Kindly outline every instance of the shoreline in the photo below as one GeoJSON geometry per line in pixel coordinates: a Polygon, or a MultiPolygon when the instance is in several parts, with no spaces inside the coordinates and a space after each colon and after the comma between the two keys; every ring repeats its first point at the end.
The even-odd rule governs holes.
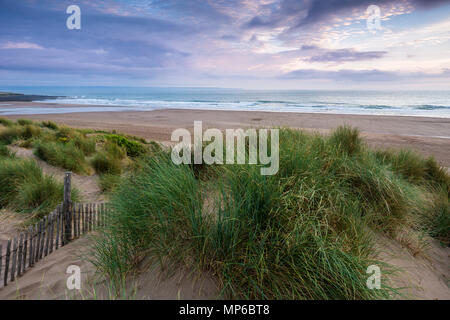
{"type": "MultiPolygon", "coordinates": [[[[77,109],[102,109],[104,110],[53,112],[49,111],[44,113],[38,113],[22,114],[23,116],[28,115],[78,113],[105,112],[146,112],[164,110],[175,110],[227,112],[259,112],[272,114],[273,113],[302,114],[336,115],[337,116],[365,116],[388,117],[424,118],[443,119],[450,119],[450,116],[429,115],[387,114],[363,113],[347,113],[343,112],[339,113],[333,112],[312,112],[308,111],[302,112],[301,108],[295,109],[269,110],[250,110],[240,109],[242,110],[230,109],[176,108],[153,108],[150,106],[134,106],[118,105],[96,104],[77,104],[46,101],[39,101],[40,99],[34,100],[25,100],[21,101],[17,100],[8,100],[4,101],[0,100],[0,112],[3,106],[13,108],[41,108],[64,109],[76,108],[77,109]],[[27,105],[20,105],[27,101],[27,105]]],[[[18,116],[19,114],[0,114],[0,116],[18,116]]],[[[60,97],[54,96],[56,97],[48,97],[51,99],[56,99],[60,97]]]]}
{"type": "MultiPolygon", "coordinates": [[[[434,156],[443,166],[450,167],[450,118],[407,116],[358,115],[288,112],[204,110],[192,109],[158,109],[149,111],[117,111],[40,114],[5,115],[0,116],[12,119],[25,118],[42,121],[51,121],[79,128],[88,128],[107,131],[115,130],[124,133],[162,142],[168,142],[173,130],[180,128],[193,129],[194,121],[202,121],[204,129],[211,128],[228,129],[255,127],[288,127],[308,130],[326,134],[332,129],[340,125],[349,125],[358,128],[370,146],[377,148],[410,148],[426,156],[434,156]]],[[[88,108],[93,106],[87,105],[66,105],[50,103],[27,103],[27,107],[46,108],[49,104],[54,108],[65,108],[69,107],[88,108]]],[[[19,107],[21,103],[13,103],[14,107],[19,107]]]]}

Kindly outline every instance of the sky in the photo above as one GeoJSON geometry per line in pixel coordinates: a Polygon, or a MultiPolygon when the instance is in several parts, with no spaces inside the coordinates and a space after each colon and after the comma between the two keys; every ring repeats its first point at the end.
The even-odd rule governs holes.
{"type": "Polygon", "coordinates": [[[46,85],[90,86],[94,85],[180,87],[217,87],[255,89],[355,89],[450,90],[450,0],[153,0],[146,1],[120,0],[72,1],[58,0],[0,0],[0,85],[46,85]],[[70,15],[65,12],[69,5],[79,5],[81,29],[67,29],[66,22],[70,15]],[[375,24],[379,8],[379,25],[375,24]]]}

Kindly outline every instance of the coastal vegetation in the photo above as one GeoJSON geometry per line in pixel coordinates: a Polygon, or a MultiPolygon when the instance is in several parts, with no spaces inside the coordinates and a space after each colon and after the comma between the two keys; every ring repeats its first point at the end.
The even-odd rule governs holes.
{"type": "MultiPolygon", "coordinates": [[[[16,156],[11,145],[33,149],[35,155],[49,164],[84,175],[98,174],[100,190],[107,192],[111,213],[108,224],[95,235],[90,249],[89,260],[117,292],[123,292],[128,276],[138,271],[144,260],[158,264],[169,276],[177,268],[182,268],[200,276],[205,273],[213,275],[222,298],[243,299],[389,299],[402,294],[389,279],[392,273],[399,272],[378,258],[377,237],[387,237],[400,243],[414,255],[421,253],[429,236],[439,240],[442,246],[450,246],[450,176],[433,158],[425,158],[409,150],[385,150],[369,148],[354,128],[340,127],[327,136],[290,129],[280,129],[279,142],[280,161],[278,174],[271,176],[261,175],[261,165],[175,165],[171,158],[171,151],[139,138],[116,133],[71,128],[50,122],[13,121],[0,118],[0,207],[26,214],[30,221],[49,213],[62,200],[63,184],[43,172],[36,160],[16,156]],[[383,273],[381,290],[371,290],[366,285],[367,277],[366,270],[371,265],[379,266],[383,273]]],[[[74,188],[71,199],[80,200],[80,192],[74,188]]]]}
{"type": "MultiPolygon", "coordinates": [[[[136,157],[146,154],[157,148],[157,144],[150,144],[141,138],[127,136],[119,134],[99,131],[78,129],[58,125],[50,121],[36,122],[26,119],[19,119],[15,122],[4,118],[0,118],[0,208],[4,208],[21,213],[28,213],[27,218],[31,221],[51,212],[62,199],[63,189],[62,181],[57,181],[54,177],[43,174],[42,169],[34,159],[28,159],[17,157],[10,147],[15,146],[32,149],[36,157],[51,165],[83,175],[88,175],[95,173],[100,174],[100,184],[102,191],[109,191],[113,189],[123,172],[133,165],[136,157]]],[[[80,192],[74,187],[72,198],[76,201],[80,200],[80,192]]]]}
{"type": "Polygon", "coordinates": [[[144,259],[151,259],[169,273],[177,267],[215,275],[222,297],[238,299],[388,299],[400,294],[388,280],[393,269],[378,259],[375,240],[379,235],[399,241],[415,255],[421,252],[420,240],[429,235],[439,239],[443,245],[449,245],[449,203],[450,179],[445,169],[439,166],[433,158],[424,158],[409,151],[381,151],[368,148],[355,128],[339,127],[329,137],[290,129],[280,129],[280,170],[275,176],[260,175],[260,165],[225,165],[203,166],[173,165],[169,150],[159,150],[150,156],[141,156],[133,170],[123,177],[109,197],[112,210],[111,223],[97,236],[91,252],[91,260],[103,276],[111,281],[117,290],[122,290],[127,275],[136,271],[144,259]],[[375,264],[384,270],[381,290],[371,290],[366,285],[368,266],[375,264]]]}
{"type": "MultiPolygon", "coordinates": [[[[54,177],[43,174],[42,170],[34,160],[30,159],[22,159],[15,157],[13,153],[1,152],[0,157],[0,209],[6,208],[19,213],[27,214],[26,219],[28,223],[34,221],[51,212],[60,203],[63,196],[63,185],[61,181],[57,181],[54,177]]],[[[76,202],[79,198],[79,192],[75,187],[72,191],[72,198],[76,202]]],[[[4,145],[0,150],[6,150],[4,145]]]]}

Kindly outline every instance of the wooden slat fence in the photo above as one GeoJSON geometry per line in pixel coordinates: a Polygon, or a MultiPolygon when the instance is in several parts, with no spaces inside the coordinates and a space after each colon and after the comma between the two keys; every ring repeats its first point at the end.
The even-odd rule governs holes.
{"type": "Polygon", "coordinates": [[[72,203],[67,195],[70,194],[70,173],[66,173],[65,182],[65,200],[51,213],[17,236],[7,241],[6,245],[0,244],[0,289],[13,281],[36,263],[48,255],[88,232],[93,231],[101,227],[106,225],[108,216],[108,207],[106,203],[72,203]]]}

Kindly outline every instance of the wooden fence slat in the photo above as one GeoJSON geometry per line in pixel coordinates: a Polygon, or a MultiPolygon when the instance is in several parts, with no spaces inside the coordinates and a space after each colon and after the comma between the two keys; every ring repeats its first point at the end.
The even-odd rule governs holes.
{"type": "Polygon", "coordinates": [[[91,204],[89,203],[87,204],[86,217],[86,232],[89,232],[89,228],[91,227],[91,204]]]}
{"type": "Polygon", "coordinates": [[[80,202],[78,205],[78,211],[77,216],[78,214],[77,231],[77,236],[80,237],[82,233],[82,222],[83,216],[82,214],[83,210],[83,206],[80,202]]]}
{"type": "Polygon", "coordinates": [[[105,204],[101,203],[100,206],[100,214],[101,218],[100,225],[102,228],[104,224],[104,221],[103,218],[104,220],[103,211],[104,213],[103,209],[103,205],[105,204]]]}
{"type": "Polygon", "coordinates": [[[55,212],[54,210],[51,214],[50,223],[50,236],[49,250],[49,254],[53,252],[53,248],[54,234],[54,226],[55,216],[55,212]]]}
{"type": "Polygon", "coordinates": [[[55,246],[55,250],[57,250],[59,246],[60,228],[60,205],[57,206],[56,215],[56,229],[55,246]]]}
{"type": "Polygon", "coordinates": [[[36,238],[35,253],[35,262],[39,261],[39,255],[41,239],[42,226],[42,222],[41,221],[38,223],[37,240],[36,238]]]}
{"type": "Polygon", "coordinates": [[[76,216],[74,223],[75,234],[75,238],[77,238],[79,237],[80,229],[79,231],[80,221],[80,208],[81,204],[79,203],[77,203],[76,206],[76,210],[74,210],[73,215],[76,216]]]}
{"type": "Polygon", "coordinates": [[[72,232],[72,239],[76,238],[76,212],[77,206],[74,202],[72,205],[72,226],[71,224],[72,232]]]}
{"type": "Polygon", "coordinates": [[[89,204],[86,204],[86,212],[85,216],[86,222],[86,227],[85,232],[86,234],[89,230],[89,204]]]}
{"type": "Polygon", "coordinates": [[[23,274],[25,272],[26,268],[26,264],[28,241],[28,231],[25,231],[24,240],[23,256],[22,263],[22,268],[21,273],[23,274]]]}
{"type": "Polygon", "coordinates": [[[80,218],[81,223],[80,230],[80,236],[84,234],[84,221],[85,215],[84,213],[85,209],[83,204],[80,205],[81,209],[81,213],[80,218]]]}
{"type": "Polygon", "coordinates": [[[41,246],[44,236],[44,226],[42,220],[39,223],[39,239],[37,245],[37,261],[41,260],[41,246]]]}
{"type": "Polygon", "coordinates": [[[22,262],[23,258],[22,253],[23,255],[23,233],[20,234],[18,250],[17,265],[17,276],[19,276],[21,275],[22,267],[22,262]]]}
{"type": "Polygon", "coordinates": [[[101,227],[102,223],[102,212],[101,207],[102,209],[102,203],[98,203],[98,208],[97,206],[98,214],[97,212],[98,216],[98,226],[101,227]]]}
{"type": "Polygon", "coordinates": [[[81,207],[83,207],[79,204],[76,206],[78,207],[77,214],[77,237],[80,237],[80,227],[81,211],[81,207]]]}
{"type": "Polygon", "coordinates": [[[61,205],[60,211],[61,209],[60,218],[60,245],[61,247],[64,246],[64,238],[65,220],[65,214],[63,205],[61,205]]]}
{"type": "Polygon", "coordinates": [[[108,215],[108,207],[106,203],[104,205],[104,226],[106,226],[107,225],[109,216],[108,215]]]}
{"type": "Polygon", "coordinates": [[[29,267],[32,267],[33,263],[33,249],[34,251],[33,245],[34,235],[34,231],[33,227],[30,227],[30,235],[29,239],[30,243],[29,256],[29,267]]]}
{"type": "Polygon", "coordinates": [[[93,205],[91,202],[90,207],[89,222],[89,231],[92,231],[93,229],[93,205]]]}
{"type": "Polygon", "coordinates": [[[46,235],[46,242],[45,244],[44,255],[47,256],[49,252],[50,236],[51,214],[50,214],[47,220],[46,235]]]}
{"type": "Polygon", "coordinates": [[[79,208],[79,204],[75,204],[77,205],[74,205],[73,214],[74,219],[73,223],[74,227],[74,238],[77,238],[78,236],[78,230],[77,226],[79,221],[78,214],[79,208]]]}
{"type": "Polygon", "coordinates": [[[42,226],[42,228],[41,233],[42,233],[40,245],[39,254],[39,260],[41,260],[43,256],[45,240],[46,238],[46,216],[42,222],[41,220],[42,226]]]}
{"type": "Polygon", "coordinates": [[[92,205],[92,231],[95,230],[96,222],[96,214],[95,209],[96,211],[95,204],[94,202],[92,205]]]}
{"type": "Polygon", "coordinates": [[[2,271],[1,273],[2,269],[2,264],[3,252],[3,248],[1,243],[0,245],[0,278],[1,280],[2,271]]]}
{"type": "Polygon", "coordinates": [[[11,275],[10,279],[11,283],[13,280],[14,282],[16,269],[17,251],[17,246],[18,240],[17,242],[17,237],[14,237],[13,243],[12,258],[11,275]]]}
{"type": "Polygon", "coordinates": [[[87,204],[84,205],[83,216],[83,234],[87,233],[86,232],[86,228],[87,216],[87,204]]]}
{"type": "Polygon", "coordinates": [[[63,231],[64,236],[63,245],[65,245],[71,240],[72,236],[71,207],[71,172],[67,172],[65,173],[64,182],[64,196],[63,200],[64,232],[63,231]]]}
{"type": "Polygon", "coordinates": [[[102,216],[101,221],[101,226],[103,227],[105,224],[104,217],[105,219],[104,214],[104,203],[102,203],[101,206],[101,218],[102,216]]]}
{"type": "Polygon", "coordinates": [[[87,204],[86,207],[86,231],[84,232],[89,232],[89,228],[90,214],[90,204],[87,204]]]}
{"type": "Polygon", "coordinates": [[[92,214],[92,204],[88,204],[88,225],[87,223],[88,228],[87,231],[90,232],[91,230],[92,214]]]}
{"type": "Polygon", "coordinates": [[[40,235],[40,233],[39,228],[40,224],[38,221],[35,226],[34,246],[33,253],[33,265],[37,262],[39,245],[40,235]]]}
{"type": "Polygon", "coordinates": [[[96,230],[97,228],[97,203],[94,203],[93,206],[93,230],[96,230]]]}
{"type": "Polygon", "coordinates": [[[11,244],[11,240],[8,240],[6,250],[5,261],[5,265],[4,282],[4,286],[6,286],[8,282],[8,278],[9,264],[10,258],[11,244]]]}
{"type": "Polygon", "coordinates": [[[78,202],[77,207],[77,213],[76,211],[77,219],[77,238],[80,237],[80,220],[81,206],[78,202]]]}
{"type": "Polygon", "coordinates": [[[33,245],[33,267],[36,262],[37,253],[38,249],[38,245],[39,231],[39,223],[36,223],[34,228],[33,245]]]}
{"type": "Polygon", "coordinates": [[[99,226],[100,228],[100,204],[98,203],[96,203],[96,212],[97,230],[98,228],[99,226]]]}

